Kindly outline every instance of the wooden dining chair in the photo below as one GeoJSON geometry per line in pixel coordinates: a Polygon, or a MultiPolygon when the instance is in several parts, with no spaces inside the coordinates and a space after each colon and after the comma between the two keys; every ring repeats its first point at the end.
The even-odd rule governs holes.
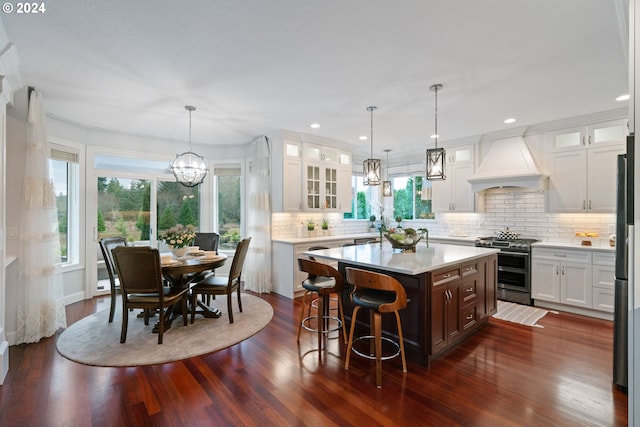
{"type": "Polygon", "coordinates": [[[174,304],[182,304],[183,324],[187,326],[187,301],[186,297],[188,288],[164,287],[159,253],[158,249],[147,247],[135,247],[121,246],[113,249],[112,254],[120,282],[123,304],[123,317],[120,342],[125,344],[127,336],[129,308],[139,308],[145,310],[144,322],[147,326],[149,322],[149,310],[155,309],[159,311],[158,344],[162,344],[165,325],[170,316],[174,304]]]}
{"type": "Polygon", "coordinates": [[[197,232],[192,246],[198,246],[200,250],[207,251],[217,251],[219,244],[219,234],[214,232],[197,232]]]}
{"type": "Polygon", "coordinates": [[[237,290],[237,299],[240,313],[242,312],[241,293],[241,275],[243,266],[251,239],[250,237],[242,240],[237,246],[228,277],[210,275],[191,287],[191,323],[194,323],[195,317],[195,308],[197,304],[198,295],[227,295],[227,306],[229,319],[230,323],[234,323],[232,305],[232,293],[237,290]]]}
{"type": "Polygon", "coordinates": [[[108,322],[112,324],[115,310],[116,298],[117,293],[120,291],[120,286],[112,255],[112,251],[115,247],[126,246],[127,244],[126,238],[120,236],[118,237],[109,237],[101,239],[99,243],[110,282],[110,288],[111,298],[108,322]]]}

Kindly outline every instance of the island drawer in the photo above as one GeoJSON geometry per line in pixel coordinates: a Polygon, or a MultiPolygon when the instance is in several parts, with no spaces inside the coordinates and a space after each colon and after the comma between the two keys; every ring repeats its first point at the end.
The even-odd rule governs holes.
{"type": "Polygon", "coordinates": [[[463,305],[469,303],[475,299],[477,299],[477,280],[465,280],[459,285],[460,291],[460,296],[462,300],[463,305]]]}
{"type": "Polygon", "coordinates": [[[478,316],[477,309],[477,304],[473,304],[462,308],[460,312],[461,318],[461,322],[463,331],[466,330],[476,324],[478,316]]]}
{"type": "Polygon", "coordinates": [[[462,277],[467,276],[469,275],[478,273],[478,260],[474,260],[468,263],[462,264],[462,277]]]}
{"type": "Polygon", "coordinates": [[[456,280],[460,279],[460,267],[456,266],[458,267],[453,267],[432,272],[432,282],[434,287],[456,280]]]}

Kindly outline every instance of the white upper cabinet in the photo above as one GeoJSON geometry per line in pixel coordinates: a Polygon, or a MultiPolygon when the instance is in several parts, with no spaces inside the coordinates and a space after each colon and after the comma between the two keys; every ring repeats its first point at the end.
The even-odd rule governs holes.
{"type": "Polygon", "coordinates": [[[301,157],[301,146],[300,142],[285,139],[280,141],[274,141],[272,147],[273,164],[272,171],[272,203],[274,212],[294,212],[299,211],[302,207],[302,180],[301,157]]]}
{"type": "Polygon", "coordinates": [[[598,123],[590,126],[565,129],[547,134],[547,164],[549,175],[548,202],[548,211],[554,212],[577,213],[581,212],[602,213],[615,213],[616,161],[617,155],[625,153],[625,139],[627,135],[626,119],[615,121],[598,123]]]}
{"type": "Polygon", "coordinates": [[[322,210],[349,211],[351,207],[351,153],[334,147],[318,145],[304,142],[302,146],[302,166],[303,194],[302,201],[304,210],[322,210]]]}
{"type": "Polygon", "coordinates": [[[467,179],[474,177],[475,167],[475,150],[473,145],[454,147],[446,150],[447,154],[447,162],[445,171],[446,179],[442,181],[431,181],[432,189],[432,208],[434,212],[474,212],[475,207],[474,200],[474,194],[467,179]]]}

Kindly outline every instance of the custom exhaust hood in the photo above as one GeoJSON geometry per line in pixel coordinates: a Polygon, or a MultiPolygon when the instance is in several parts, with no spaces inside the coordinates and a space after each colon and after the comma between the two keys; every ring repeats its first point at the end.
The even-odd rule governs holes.
{"type": "Polygon", "coordinates": [[[468,180],[474,192],[478,192],[492,188],[515,187],[536,190],[545,190],[546,176],[540,172],[522,136],[495,140],[473,177],[468,180]]]}

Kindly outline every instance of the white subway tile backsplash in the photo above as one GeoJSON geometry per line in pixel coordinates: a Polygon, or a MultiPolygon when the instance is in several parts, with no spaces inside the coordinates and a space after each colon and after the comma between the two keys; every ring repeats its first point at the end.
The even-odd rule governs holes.
{"type": "MultiPolygon", "coordinates": [[[[498,231],[508,227],[526,237],[531,237],[546,241],[570,244],[576,241],[576,232],[599,232],[600,238],[594,240],[594,245],[602,245],[607,242],[608,236],[614,230],[615,214],[557,214],[545,212],[545,194],[537,192],[511,192],[509,193],[485,193],[485,211],[481,213],[438,213],[435,220],[411,220],[403,222],[404,225],[416,228],[426,227],[432,236],[446,236],[455,231],[462,231],[471,237],[491,235],[498,231]]],[[[323,217],[327,218],[335,235],[361,233],[369,232],[369,220],[343,220],[340,213],[273,213],[272,218],[272,234],[274,238],[296,237],[299,224],[306,225],[309,220],[313,220],[319,227],[323,217]]]]}

